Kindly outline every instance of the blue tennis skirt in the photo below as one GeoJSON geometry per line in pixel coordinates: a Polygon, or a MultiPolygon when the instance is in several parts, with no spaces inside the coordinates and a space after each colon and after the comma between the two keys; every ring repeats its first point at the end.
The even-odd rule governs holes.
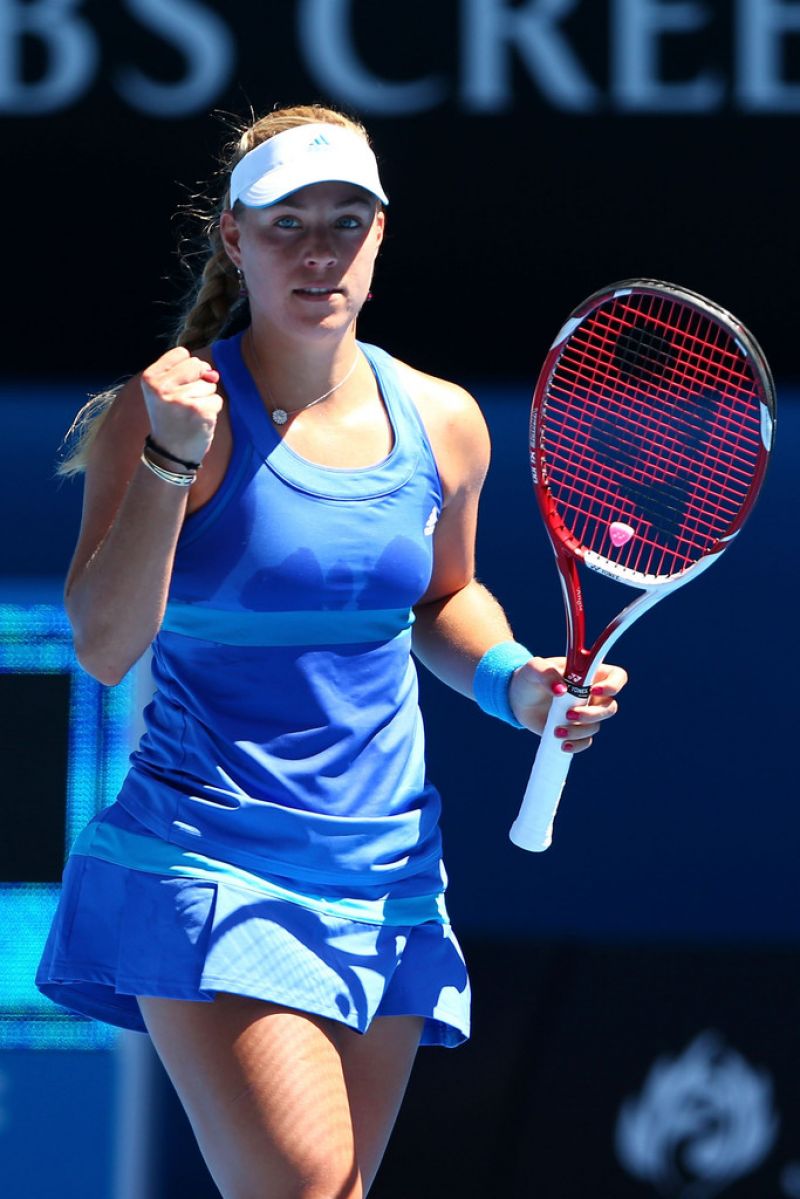
{"type": "Polygon", "coordinates": [[[183,851],[154,836],[117,804],[100,813],[80,836],[65,867],[61,898],[35,980],[40,992],[71,1011],[129,1029],[146,1032],[136,998],[140,995],[210,1002],[218,992],[244,995],[332,1019],[363,1033],[378,1015],[413,1015],[425,1018],[421,1044],[456,1046],[469,1036],[470,987],[463,955],[448,922],[442,896],[401,899],[348,896],[328,887],[324,895],[301,894],[291,882],[259,875],[183,851]]]}

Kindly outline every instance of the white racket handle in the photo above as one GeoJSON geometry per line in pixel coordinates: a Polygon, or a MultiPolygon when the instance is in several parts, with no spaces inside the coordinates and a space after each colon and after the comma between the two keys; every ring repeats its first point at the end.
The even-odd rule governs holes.
{"type": "Polygon", "coordinates": [[[565,716],[571,708],[586,701],[568,693],[553,699],[519,813],[510,830],[510,840],[522,849],[534,852],[545,851],[551,845],[553,824],[573,755],[563,749],[564,741],[570,738],[556,738],[554,731],[556,727],[570,725],[565,716]]]}

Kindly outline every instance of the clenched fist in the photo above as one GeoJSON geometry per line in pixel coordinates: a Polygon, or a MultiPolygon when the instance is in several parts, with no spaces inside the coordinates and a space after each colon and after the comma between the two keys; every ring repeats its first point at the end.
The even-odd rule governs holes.
{"type": "Polygon", "coordinates": [[[176,347],[166,353],[144,371],[141,377],[142,390],[150,421],[153,439],[173,455],[188,462],[201,462],[211,444],[218,415],[222,406],[222,399],[217,389],[220,374],[205,361],[192,355],[185,347],[176,347]]]}

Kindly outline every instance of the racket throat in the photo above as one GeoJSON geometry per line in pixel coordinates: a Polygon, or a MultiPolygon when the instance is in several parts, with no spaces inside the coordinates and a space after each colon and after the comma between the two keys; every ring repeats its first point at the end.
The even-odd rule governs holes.
{"type": "Polygon", "coordinates": [[[599,663],[593,660],[598,656],[585,648],[586,636],[586,624],[582,591],[575,561],[562,554],[556,553],[556,559],[563,596],[567,630],[566,644],[567,648],[564,678],[571,696],[582,700],[588,697],[592,677],[599,663]]]}

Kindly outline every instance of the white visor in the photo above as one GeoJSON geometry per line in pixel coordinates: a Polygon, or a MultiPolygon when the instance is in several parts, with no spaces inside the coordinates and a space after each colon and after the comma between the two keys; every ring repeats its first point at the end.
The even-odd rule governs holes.
{"type": "Polygon", "coordinates": [[[263,142],[245,155],[234,167],[230,182],[230,202],[232,207],[237,200],[248,207],[263,207],[273,204],[302,187],[321,182],[345,182],[361,187],[375,196],[384,204],[388,204],[388,199],[381,185],[376,158],[364,137],[347,128],[324,123],[302,125],[285,131],[263,142]]]}

